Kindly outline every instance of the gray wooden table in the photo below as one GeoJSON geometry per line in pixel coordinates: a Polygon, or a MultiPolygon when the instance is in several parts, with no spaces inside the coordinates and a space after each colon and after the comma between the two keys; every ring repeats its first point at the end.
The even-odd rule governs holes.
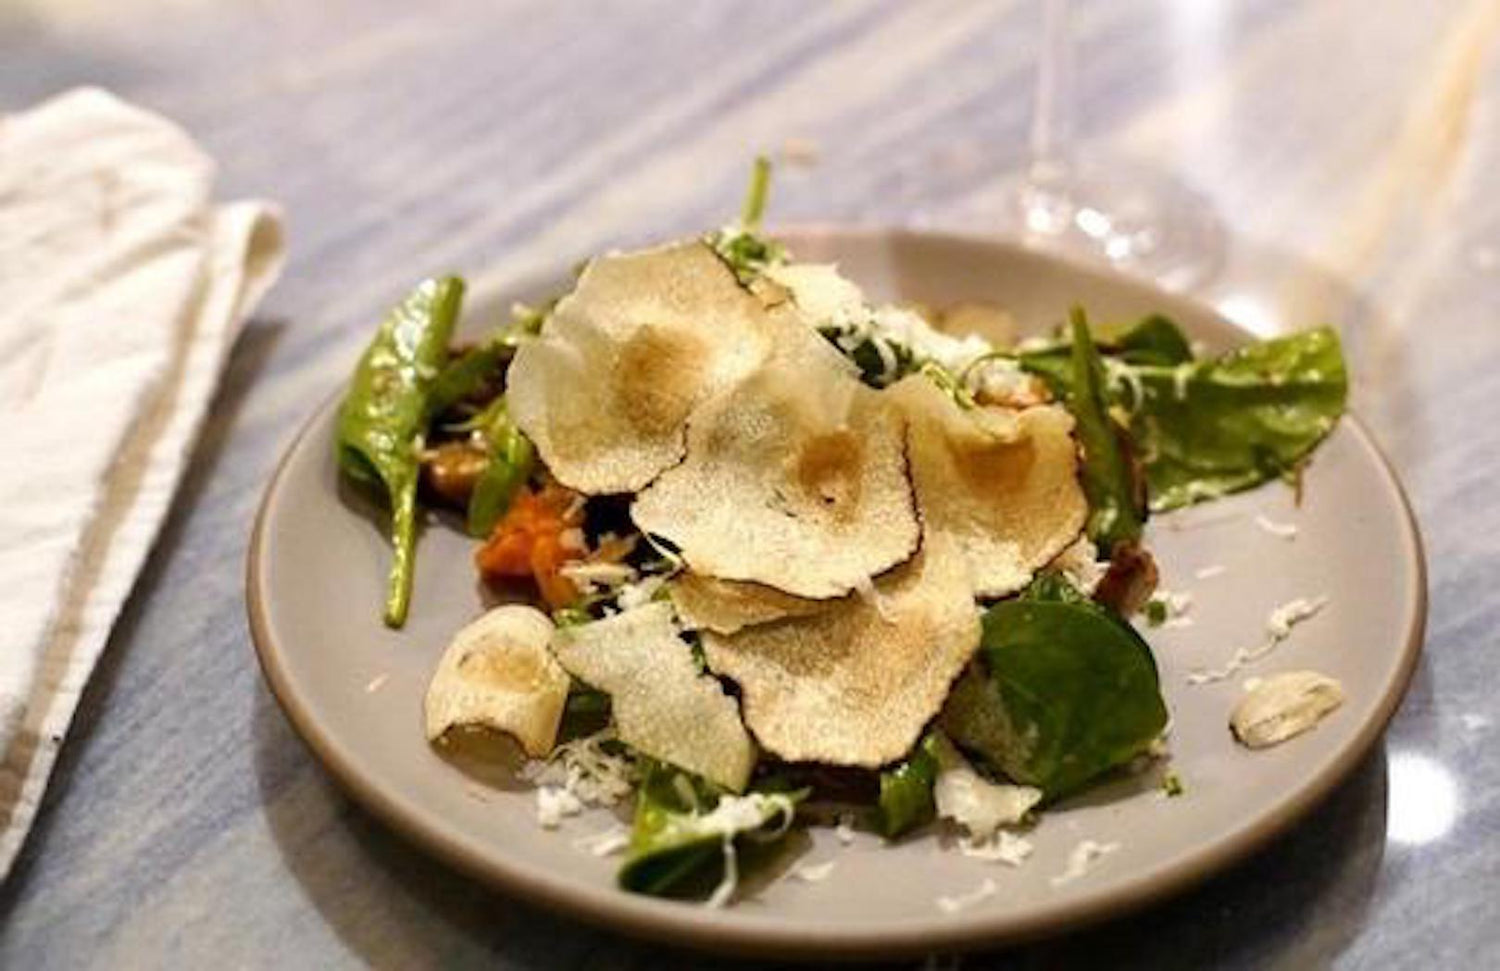
{"type": "MultiPolygon", "coordinates": [[[[631,943],[495,895],[410,849],[340,794],[287,726],[259,678],[243,620],[241,569],[252,510],[273,463],[301,420],[341,377],[379,312],[416,275],[449,267],[504,283],[609,246],[715,225],[734,202],[754,150],[816,147],[817,164],[786,168],[775,193],[775,217],[976,228],[974,214],[1025,136],[1036,26],[1035,3],[681,3],[92,0],[0,0],[0,111],[81,82],[99,83],[181,120],[221,160],[223,193],[281,199],[291,225],[291,268],[239,344],[174,514],[87,695],[39,824],[0,900],[0,967],[659,967],[700,964],[696,956],[631,943]]],[[[1095,0],[1079,3],[1081,135],[1088,150],[1176,171],[1209,195],[1233,231],[1225,267],[1204,295],[1253,327],[1337,321],[1352,344],[1360,405],[1400,467],[1424,527],[1431,557],[1432,616],[1425,658],[1387,741],[1304,825],[1245,865],[1160,908],[1065,939],[962,961],[965,967],[1480,966],[1500,955],[1500,812],[1499,591],[1500,363],[1500,4],[1340,0],[1095,0]]]]}

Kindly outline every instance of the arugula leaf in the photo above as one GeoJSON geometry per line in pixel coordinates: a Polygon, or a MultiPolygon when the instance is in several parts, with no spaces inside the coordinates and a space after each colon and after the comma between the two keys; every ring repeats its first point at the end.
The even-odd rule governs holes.
{"type": "Polygon", "coordinates": [[[784,836],[806,791],[787,793],[752,792],[740,797],[728,794],[700,778],[661,763],[648,761],[638,791],[636,809],[628,855],[617,877],[622,888],[646,894],[680,896],[708,892],[724,876],[726,863],[734,859],[734,847],[727,844],[750,838],[770,843],[784,836]]]}
{"type": "Polygon", "coordinates": [[[1012,781],[1041,788],[1050,801],[1075,791],[1107,770],[1122,765],[1147,748],[1166,726],[1167,711],[1160,693],[1158,674],[1150,649],[1134,630],[1112,613],[1090,602],[1022,598],[993,605],[985,614],[979,659],[957,683],[941,715],[941,724],[950,737],[1012,781]]]}
{"type": "Polygon", "coordinates": [[[1075,420],[1075,434],[1084,455],[1079,478],[1090,508],[1086,532],[1107,556],[1120,544],[1140,541],[1145,510],[1126,449],[1125,430],[1111,417],[1107,378],[1102,360],[1092,340],[1083,310],[1075,306],[1070,312],[1071,343],[1066,372],[1052,359],[1048,365],[1060,385],[1056,388],[1075,420]]]}
{"type": "Polygon", "coordinates": [[[483,435],[488,453],[488,461],[470,496],[467,518],[468,531],[474,536],[486,538],[509,506],[518,489],[526,482],[535,464],[535,448],[510,419],[506,398],[501,394],[476,419],[476,425],[483,435]]]}
{"type": "Polygon", "coordinates": [[[760,235],[761,225],[769,192],[772,163],[766,157],[760,156],[755,159],[750,182],[738,222],[722,231],[709,234],[708,242],[735,272],[742,284],[748,284],[768,266],[784,259],[785,253],[781,245],[760,235]]]}
{"type": "Polygon", "coordinates": [[[879,795],[876,810],[878,829],[885,838],[894,838],[930,821],[936,816],[933,789],[940,766],[936,749],[946,742],[941,733],[935,729],[928,732],[905,760],[880,772],[879,795]]]}
{"type": "Polygon", "coordinates": [[[390,536],[394,551],[384,616],[387,626],[398,627],[404,623],[410,602],[416,534],[416,497],[419,475],[419,452],[431,409],[429,397],[433,381],[446,363],[448,344],[458,313],[465,284],[457,276],[422,281],[386,318],[359,361],[339,411],[336,451],[340,470],[354,480],[381,493],[391,513],[390,536]]]}
{"type": "Polygon", "coordinates": [[[1153,510],[1162,511],[1246,489],[1276,477],[1292,473],[1332,429],[1346,408],[1347,376],[1337,332],[1325,327],[1275,339],[1249,344],[1211,360],[1172,366],[1143,366],[1135,368],[1145,395],[1133,418],[1133,433],[1141,448],[1153,510]]]}

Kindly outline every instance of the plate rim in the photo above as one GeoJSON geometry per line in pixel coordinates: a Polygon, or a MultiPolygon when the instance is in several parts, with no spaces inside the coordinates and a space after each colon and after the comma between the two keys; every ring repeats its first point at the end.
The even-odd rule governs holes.
{"type": "MultiPolygon", "coordinates": [[[[1016,944],[1134,913],[1219,875],[1290,829],[1354,771],[1382,736],[1407,692],[1422,651],[1428,619],[1428,573],[1423,539],[1412,506],[1396,470],[1364,423],[1351,411],[1342,420],[1360,447],[1373,456],[1401,510],[1401,537],[1415,575],[1412,623],[1405,632],[1396,674],[1376,704],[1374,714],[1318,775],[1311,777],[1286,802],[1203,849],[1146,871],[1124,885],[1021,915],[975,911],[953,916],[930,915],[873,926],[810,931],[739,912],[732,922],[697,905],[632,895],[609,885],[597,888],[478,854],[452,833],[429,828],[396,797],[370,782],[341,752],[297,694],[280,658],[287,653],[273,635],[260,579],[269,512],[293,458],[341,393],[337,388],[307,417],[282,452],[258,503],[245,562],[245,598],[251,638],[263,677],[295,732],[343,790],[395,832],[457,870],[518,898],[632,937],[714,953],[773,958],[830,959],[886,958],[1016,944]]],[[[1028,259],[1059,263],[1071,271],[1161,297],[1162,302],[1204,308],[1240,334],[1256,336],[1210,306],[1131,277],[995,237],[951,232],[814,223],[780,226],[775,235],[816,239],[882,239],[985,247],[1028,259]]],[[[478,303],[487,295],[480,289],[472,298],[478,303]]],[[[524,289],[524,280],[505,289],[524,289]]]]}

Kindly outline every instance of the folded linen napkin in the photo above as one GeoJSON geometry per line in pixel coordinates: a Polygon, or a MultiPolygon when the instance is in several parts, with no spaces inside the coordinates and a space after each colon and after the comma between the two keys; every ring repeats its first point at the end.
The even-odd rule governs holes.
{"type": "Polygon", "coordinates": [[[279,212],[265,203],[212,204],[213,164],[184,132],[168,121],[95,89],[80,89],[0,120],[0,438],[8,450],[0,471],[0,879],[7,873],[32,823],[63,737],[109,632],[161,526],[238,327],[279,273],[283,253],[279,212]]]}

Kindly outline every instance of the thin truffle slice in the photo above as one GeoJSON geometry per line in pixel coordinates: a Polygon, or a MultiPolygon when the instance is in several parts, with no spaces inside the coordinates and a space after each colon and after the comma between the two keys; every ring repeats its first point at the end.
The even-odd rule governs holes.
{"type": "Polygon", "coordinates": [[[814,615],[746,628],[730,636],[702,633],[705,657],[710,669],[739,683],[746,723],[764,748],[786,760],[874,768],[905,756],[943,703],[951,684],[979,645],[980,624],[964,559],[940,540],[927,543],[911,561],[876,583],[872,592],[852,596],[814,615]]]}
{"type": "Polygon", "coordinates": [[[907,415],[912,480],[926,531],[950,536],[970,562],[976,597],[1002,597],[1023,588],[1037,571],[1079,536],[1087,515],[1087,502],[1078,483],[1076,445],[1071,435],[1073,419],[1061,406],[1037,406],[1018,411],[993,408],[965,409],[923,375],[912,375],[889,389],[907,415]]]}
{"type": "Polygon", "coordinates": [[[821,600],[840,596],[910,557],[920,543],[920,530],[906,468],[904,419],[885,397],[858,383],[830,345],[807,329],[815,342],[793,360],[775,361],[699,411],[689,428],[687,458],[641,493],[631,509],[637,527],[671,541],[694,572],[719,579],[753,581],[799,597],[821,600]]]}
{"type": "Polygon", "coordinates": [[[683,457],[686,422],[696,407],[759,368],[774,348],[778,317],[793,314],[790,308],[770,309],[742,287],[725,263],[700,241],[596,259],[586,268],[573,292],[556,306],[538,337],[521,345],[507,375],[509,409],[519,428],[535,444],[550,472],[562,483],[587,495],[636,491],[683,457]]]}
{"type": "Polygon", "coordinates": [[[683,768],[738,793],[744,789],[755,761],[755,747],[740,718],[739,709],[714,678],[700,672],[688,644],[679,637],[671,603],[654,602],[596,622],[558,630],[552,645],[559,662],[573,675],[610,695],[613,716],[620,739],[641,753],[683,768]]]}
{"type": "Polygon", "coordinates": [[[455,727],[481,727],[508,734],[532,757],[543,757],[552,750],[570,686],[569,676],[552,656],[548,646],[554,627],[546,615],[529,606],[509,605],[494,608],[458,632],[442,657],[427,690],[424,703],[426,735],[433,742],[455,727]]]}
{"type": "Polygon", "coordinates": [[[800,598],[761,584],[717,579],[685,571],[672,580],[666,588],[683,624],[690,629],[705,629],[721,634],[731,634],[743,628],[791,617],[804,616],[828,608],[831,601],[800,598]]]}

